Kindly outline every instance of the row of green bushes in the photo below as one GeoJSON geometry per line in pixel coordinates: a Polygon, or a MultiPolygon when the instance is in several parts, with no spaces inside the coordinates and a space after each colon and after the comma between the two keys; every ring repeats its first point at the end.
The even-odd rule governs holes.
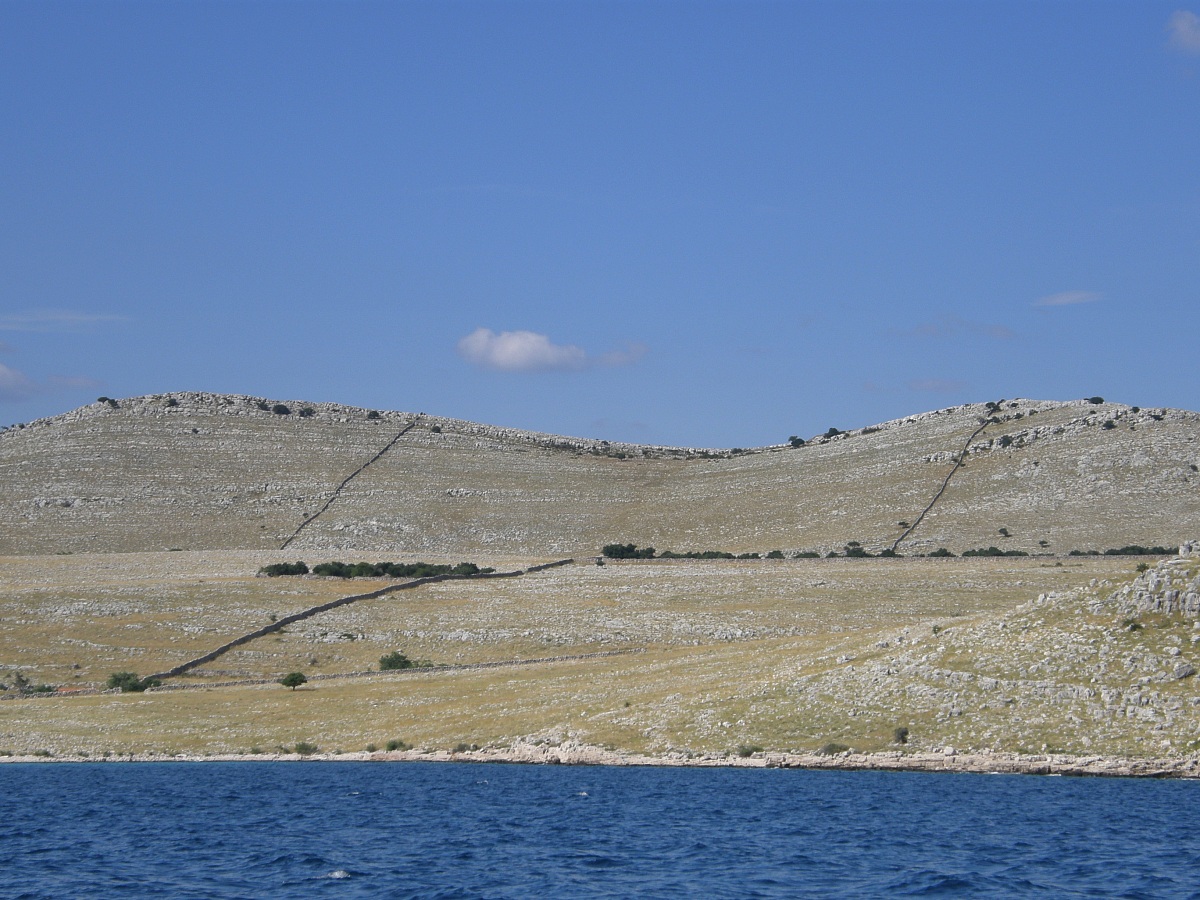
{"type": "MultiPolygon", "coordinates": [[[[441,575],[474,575],[495,572],[493,567],[482,568],[473,563],[464,562],[454,565],[419,562],[411,563],[382,562],[378,563],[359,562],[351,563],[332,561],[312,566],[311,574],[345,578],[423,578],[441,575]]],[[[259,574],[271,577],[303,575],[311,573],[309,568],[302,560],[294,563],[279,563],[261,567],[259,574]]]]}
{"type": "MultiPolygon", "coordinates": [[[[660,553],[652,547],[640,547],[630,544],[606,544],[602,550],[603,557],[614,559],[687,559],[705,560],[728,559],[788,559],[782,551],[773,550],[763,556],[757,553],[734,554],[729,552],[712,550],[680,553],[667,550],[660,553]]],[[[1145,547],[1140,545],[1129,545],[1124,547],[1102,551],[1071,550],[1068,556],[1160,556],[1171,555],[1176,551],[1162,546],[1145,547]]],[[[841,551],[832,550],[825,554],[825,558],[901,558],[901,554],[890,548],[874,553],[869,552],[856,541],[849,541],[841,551]]],[[[1004,550],[995,546],[985,548],[969,549],[962,552],[961,557],[1028,557],[1030,553],[1020,550],[1004,550]]],[[[930,553],[916,555],[939,558],[956,557],[955,553],[942,546],[930,553]]],[[[791,559],[811,559],[820,558],[821,554],[813,551],[804,551],[791,554],[791,559]]]]}
{"type": "Polygon", "coordinates": [[[1175,549],[1159,546],[1147,547],[1139,545],[1130,545],[1120,548],[1108,549],[1102,552],[1094,550],[1085,551],[1079,550],[1071,550],[1068,556],[1161,556],[1174,555],[1175,549]]]}
{"type": "MultiPolygon", "coordinates": [[[[713,550],[679,552],[668,550],[659,552],[653,547],[640,547],[631,543],[625,544],[616,543],[605,545],[602,549],[602,556],[612,559],[681,559],[708,560],[725,559],[729,560],[768,559],[785,559],[785,554],[779,550],[773,550],[765,554],[754,552],[735,554],[727,551],[713,550]]],[[[798,554],[793,558],[803,558],[809,554],[798,554]]],[[[819,554],[811,554],[814,558],[819,554]]]]}
{"type": "Polygon", "coordinates": [[[843,547],[843,552],[831,551],[826,554],[826,558],[836,558],[840,557],[849,558],[893,558],[901,556],[889,547],[876,554],[872,554],[864,548],[857,542],[851,541],[843,547]]]}
{"type": "Polygon", "coordinates": [[[602,549],[602,556],[611,559],[666,559],[725,560],[780,559],[791,558],[796,559],[819,558],[821,554],[811,551],[794,552],[789,558],[782,550],[772,550],[764,554],[753,552],[737,554],[728,551],[712,550],[679,552],[668,550],[659,552],[653,547],[640,547],[631,543],[625,544],[615,543],[606,545],[602,549]]]}
{"type": "Polygon", "coordinates": [[[662,559],[698,559],[702,560],[719,559],[761,559],[760,553],[750,553],[734,554],[729,552],[713,550],[678,552],[667,550],[661,552],[658,556],[662,559]]]}

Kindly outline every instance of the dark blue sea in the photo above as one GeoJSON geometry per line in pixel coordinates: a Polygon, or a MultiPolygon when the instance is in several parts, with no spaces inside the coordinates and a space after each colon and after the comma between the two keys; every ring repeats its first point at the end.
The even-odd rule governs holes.
{"type": "Polygon", "coordinates": [[[680,769],[353,762],[111,763],[0,765],[0,898],[494,898],[1073,897],[1200,898],[1200,783],[1044,777],[740,769],[680,769]]]}

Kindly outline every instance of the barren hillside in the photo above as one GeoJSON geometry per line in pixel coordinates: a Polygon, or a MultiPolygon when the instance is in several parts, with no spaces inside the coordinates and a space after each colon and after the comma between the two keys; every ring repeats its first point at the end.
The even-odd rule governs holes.
{"type": "Polygon", "coordinates": [[[904,554],[986,547],[1056,553],[1139,544],[1176,544],[1200,532],[1200,414],[1172,409],[1140,409],[1109,403],[1014,400],[928,412],[840,435],[745,451],[650,447],[531,433],[418,414],[227,395],[179,393],[99,403],[0,432],[0,555],[219,549],[272,551],[294,537],[287,550],[299,556],[342,550],[386,554],[563,556],[596,553],[605,542],[630,541],[664,550],[827,551],[856,540],[872,551],[892,546],[946,484],[939,500],[898,548],[904,554]]]}

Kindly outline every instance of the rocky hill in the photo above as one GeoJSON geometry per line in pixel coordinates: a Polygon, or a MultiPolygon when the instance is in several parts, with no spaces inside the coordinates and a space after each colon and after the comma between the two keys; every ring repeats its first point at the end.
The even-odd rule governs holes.
{"type": "Polygon", "coordinates": [[[553,556],[595,554],[603,544],[619,541],[676,550],[827,552],[855,540],[872,552],[898,544],[902,554],[984,547],[1051,553],[1180,542],[1200,532],[1200,414],[1099,402],[1010,400],[927,412],[851,432],[817,436],[798,446],[721,450],[633,445],[541,434],[419,414],[231,395],[176,393],[102,402],[0,432],[0,555],[212,549],[367,552],[436,555],[518,554],[553,556]]]}

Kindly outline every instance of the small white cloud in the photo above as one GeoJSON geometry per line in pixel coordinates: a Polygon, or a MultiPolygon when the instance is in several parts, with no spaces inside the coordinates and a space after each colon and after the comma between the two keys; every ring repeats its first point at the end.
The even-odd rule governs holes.
{"type": "Polygon", "coordinates": [[[125,317],[112,315],[82,313],[62,310],[37,310],[23,314],[0,316],[0,331],[35,332],[69,331],[92,325],[110,322],[128,321],[125,317]]]}
{"type": "Polygon", "coordinates": [[[508,331],[496,333],[486,328],[479,328],[458,342],[457,351],[464,359],[483,368],[513,372],[558,371],[576,371],[596,366],[620,366],[632,364],[646,354],[646,347],[635,344],[594,357],[578,346],[553,344],[546,335],[528,331],[508,331]]]}
{"type": "Polygon", "coordinates": [[[1200,16],[1190,11],[1184,10],[1176,10],[1169,19],[1167,28],[1170,35],[1170,45],[1183,52],[1200,54],[1200,16]]]}
{"type": "Polygon", "coordinates": [[[587,362],[587,353],[575,345],[555,345],[544,335],[528,331],[517,331],[496,333],[486,328],[479,328],[459,341],[457,350],[466,360],[482,367],[504,371],[558,371],[583,369],[587,362]]]}
{"type": "Polygon", "coordinates": [[[917,392],[950,393],[961,391],[966,387],[966,383],[962,381],[933,378],[909,380],[908,385],[909,389],[917,392]]]}
{"type": "Polygon", "coordinates": [[[0,400],[7,401],[17,401],[27,399],[37,393],[38,388],[29,378],[22,373],[0,363],[0,400]]]}
{"type": "Polygon", "coordinates": [[[1095,292],[1083,291],[1068,291],[1042,297],[1032,305],[1040,307],[1075,305],[1093,302],[1099,299],[1101,295],[1095,292]]]}

